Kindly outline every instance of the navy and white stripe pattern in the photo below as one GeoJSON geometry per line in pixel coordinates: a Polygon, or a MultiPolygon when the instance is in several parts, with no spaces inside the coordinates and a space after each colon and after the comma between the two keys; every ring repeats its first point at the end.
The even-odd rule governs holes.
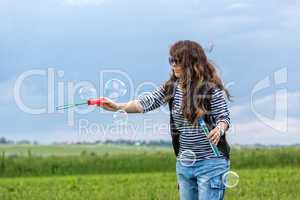
{"type": "MultiPolygon", "coordinates": [[[[183,94],[182,90],[178,84],[175,91],[174,99],[172,107],[172,114],[175,125],[178,130],[180,134],[179,143],[180,141],[179,156],[186,153],[192,152],[195,160],[208,159],[214,157],[214,155],[210,145],[207,137],[200,126],[194,126],[184,117],[181,108],[180,110],[183,98],[183,94]]],[[[224,91],[218,88],[215,88],[212,93],[211,106],[211,116],[216,125],[220,121],[226,122],[230,127],[230,120],[229,111],[227,103],[225,96],[224,91]]],[[[153,91],[151,95],[147,95],[139,97],[138,100],[142,106],[144,113],[155,109],[166,103],[164,100],[164,89],[162,85],[153,91]]],[[[220,152],[222,158],[224,155],[220,152]]]]}

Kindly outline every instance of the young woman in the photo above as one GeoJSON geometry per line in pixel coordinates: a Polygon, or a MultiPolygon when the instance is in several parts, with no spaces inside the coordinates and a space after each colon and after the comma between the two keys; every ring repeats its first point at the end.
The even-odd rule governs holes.
{"type": "Polygon", "coordinates": [[[230,127],[230,121],[229,112],[226,99],[230,99],[230,94],[225,88],[213,65],[208,60],[203,49],[198,43],[187,40],[179,41],[172,45],[170,49],[170,56],[169,60],[172,70],[170,79],[162,85],[154,90],[152,94],[140,97],[127,103],[115,103],[106,98],[103,103],[103,108],[107,110],[114,111],[121,109],[129,113],[144,113],[155,109],[169,102],[172,140],[175,153],[177,157],[176,168],[176,172],[179,186],[180,200],[220,200],[224,199],[225,188],[222,177],[229,169],[230,165],[229,154],[230,149],[226,139],[225,131],[230,127]],[[191,165],[187,165],[181,162],[182,155],[187,152],[192,153],[194,159],[191,165]],[[203,118],[210,130],[209,135],[205,135],[204,131],[198,122],[199,118],[203,118]],[[220,155],[215,155],[212,149],[211,144],[217,145],[220,155]]]}

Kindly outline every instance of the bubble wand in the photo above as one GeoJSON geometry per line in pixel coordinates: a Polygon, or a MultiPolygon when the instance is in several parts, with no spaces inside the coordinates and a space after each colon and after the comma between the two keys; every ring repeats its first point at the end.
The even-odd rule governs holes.
{"type": "MultiPolygon", "coordinates": [[[[208,136],[209,132],[209,130],[203,118],[201,116],[198,121],[200,125],[206,136],[208,136]]],[[[209,142],[213,152],[215,156],[220,156],[220,151],[219,153],[218,147],[210,142],[209,142]]]]}
{"type": "Polygon", "coordinates": [[[89,99],[86,101],[81,102],[72,104],[66,104],[62,106],[58,106],[57,105],[56,110],[61,110],[68,109],[82,105],[86,105],[90,106],[94,105],[95,106],[102,106],[103,104],[103,102],[104,98],[99,98],[97,99],[89,99]]]}

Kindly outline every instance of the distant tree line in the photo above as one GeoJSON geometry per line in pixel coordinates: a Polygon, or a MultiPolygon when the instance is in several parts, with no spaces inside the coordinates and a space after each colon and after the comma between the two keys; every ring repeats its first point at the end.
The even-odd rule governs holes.
{"type": "Polygon", "coordinates": [[[7,139],[4,137],[0,137],[0,144],[31,144],[36,145],[39,143],[36,141],[32,141],[24,139],[24,140],[15,141],[7,139]]]}
{"type": "MultiPolygon", "coordinates": [[[[98,140],[90,142],[91,141],[85,141],[73,142],[71,143],[66,141],[64,142],[54,142],[51,144],[57,145],[78,144],[85,144],[89,145],[98,144],[114,144],[121,145],[150,146],[154,146],[171,147],[172,145],[171,141],[159,140],[148,141],[140,140],[129,140],[120,139],[116,140],[107,140],[101,141],[103,140],[98,140]]],[[[233,144],[229,145],[234,148],[250,148],[250,149],[254,148],[258,149],[263,148],[261,149],[268,148],[275,148],[284,146],[299,147],[300,147],[300,143],[295,143],[297,144],[285,145],[273,144],[269,145],[261,144],[251,144],[247,145],[233,144]]],[[[27,139],[15,141],[7,139],[4,137],[0,137],[0,145],[3,144],[8,144],[31,145],[39,145],[38,141],[34,140],[35,141],[25,140],[27,139]]]]}
{"type": "MultiPolygon", "coordinates": [[[[104,140],[106,141],[97,140],[92,142],[88,141],[83,141],[71,143],[72,144],[109,144],[126,145],[134,145],[139,146],[141,145],[146,146],[144,145],[151,146],[170,146],[172,145],[171,141],[157,140],[150,141],[138,140],[129,140],[120,139],[116,140],[104,140]]],[[[55,142],[52,144],[63,144],[61,145],[67,144],[71,144],[67,142],[55,142]]]]}

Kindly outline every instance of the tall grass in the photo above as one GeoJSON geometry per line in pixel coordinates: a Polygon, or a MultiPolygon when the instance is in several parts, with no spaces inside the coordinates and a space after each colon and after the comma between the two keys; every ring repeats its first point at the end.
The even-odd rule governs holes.
{"type": "MultiPolygon", "coordinates": [[[[140,151],[133,154],[130,153],[114,154],[107,153],[98,155],[94,152],[88,152],[84,151],[78,155],[71,155],[63,156],[59,155],[53,156],[39,156],[32,154],[31,150],[27,150],[27,155],[21,154],[22,155],[15,154],[5,155],[4,150],[1,154],[0,161],[0,177],[7,177],[30,176],[72,175],[95,174],[111,174],[132,173],[155,172],[175,172],[175,157],[172,151],[140,151]]],[[[277,148],[275,149],[233,149],[231,155],[231,169],[247,169],[266,168],[289,167],[300,167],[300,148],[277,148]]]]}

